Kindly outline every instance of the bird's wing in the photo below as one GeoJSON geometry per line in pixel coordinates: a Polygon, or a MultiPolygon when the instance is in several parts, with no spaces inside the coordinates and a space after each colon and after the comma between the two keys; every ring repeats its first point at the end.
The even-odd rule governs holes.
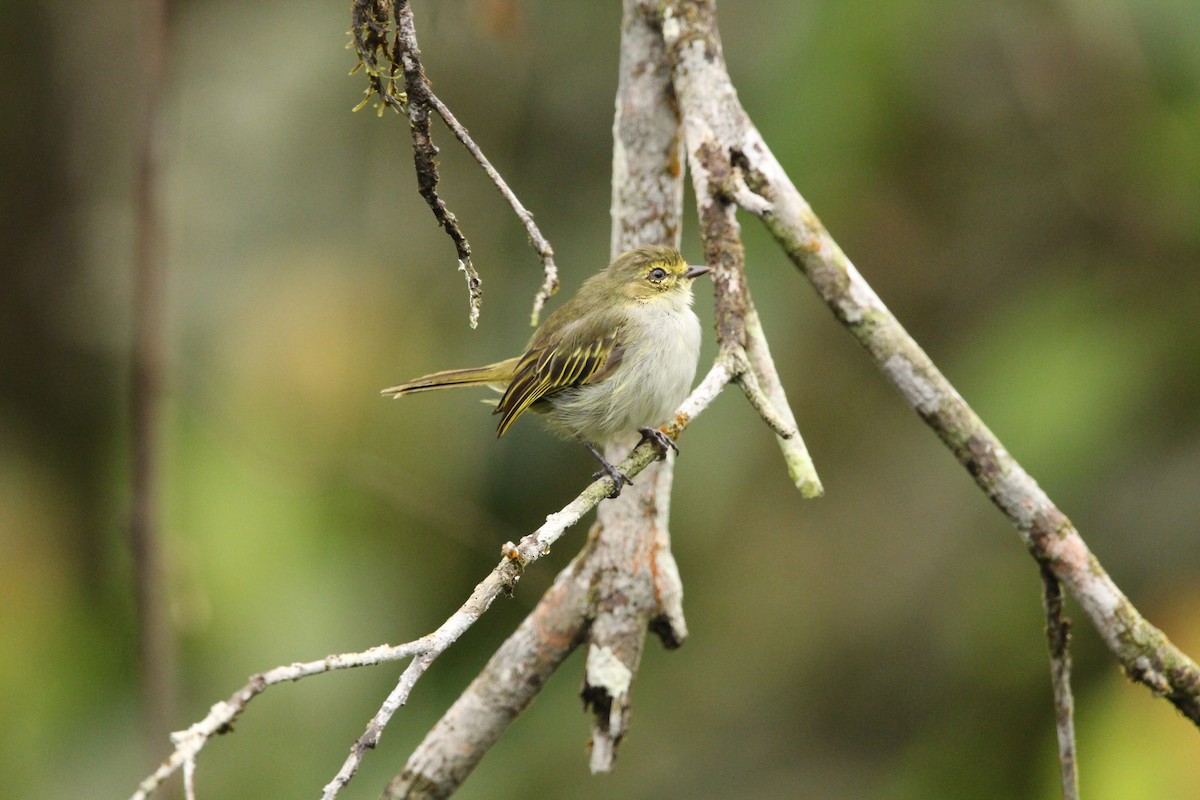
{"type": "Polygon", "coordinates": [[[574,344],[566,342],[559,346],[531,347],[518,362],[514,377],[493,413],[502,414],[497,435],[502,435],[521,414],[537,401],[555,392],[568,388],[596,382],[608,376],[620,362],[624,349],[616,335],[611,333],[574,344]]]}

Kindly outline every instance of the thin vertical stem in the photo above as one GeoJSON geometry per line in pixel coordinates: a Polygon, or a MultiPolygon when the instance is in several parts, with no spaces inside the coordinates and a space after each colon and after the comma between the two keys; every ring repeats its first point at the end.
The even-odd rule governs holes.
{"type": "Polygon", "coordinates": [[[159,748],[175,718],[175,652],[165,600],[160,509],[160,473],[161,405],[165,352],[163,316],[165,297],[164,249],[160,198],[159,109],[164,74],[167,31],[167,0],[144,0],[140,47],[142,78],[133,200],[136,218],[134,265],[131,403],[131,515],[129,535],[136,609],[141,696],[147,740],[159,748]]]}
{"type": "Polygon", "coordinates": [[[1063,616],[1063,597],[1061,585],[1051,568],[1043,562],[1040,570],[1043,583],[1043,605],[1046,617],[1046,632],[1050,657],[1060,767],[1064,800],[1079,800],[1075,735],[1073,721],[1074,702],[1070,682],[1072,664],[1069,651],[1071,621],[1063,616]]]}

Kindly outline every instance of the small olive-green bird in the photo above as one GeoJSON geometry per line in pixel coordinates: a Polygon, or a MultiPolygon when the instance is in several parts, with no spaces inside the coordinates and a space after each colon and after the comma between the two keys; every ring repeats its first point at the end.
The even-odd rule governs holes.
{"type": "Polygon", "coordinates": [[[678,251],[657,245],[629,250],[583,284],[579,291],[536,330],[522,355],[482,367],[433,373],[384,390],[382,394],[399,398],[407,394],[463,386],[489,386],[504,392],[493,413],[501,415],[497,435],[502,435],[527,409],[543,414],[554,431],[582,441],[603,467],[594,477],[606,474],[614,480],[613,498],[630,479],[605,459],[601,448],[615,437],[636,431],[654,442],[663,454],[674,443],[659,430],[688,394],[696,371],[701,339],[700,323],[691,307],[693,279],[711,271],[707,266],[688,266],[678,251]]]}

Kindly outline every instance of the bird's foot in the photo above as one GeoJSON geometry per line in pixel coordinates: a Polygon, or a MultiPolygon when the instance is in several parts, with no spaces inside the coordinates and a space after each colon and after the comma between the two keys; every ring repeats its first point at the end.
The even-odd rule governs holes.
{"type": "Polygon", "coordinates": [[[638,444],[639,446],[643,442],[649,442],[658,450],[660,459],[665,459],[668,449],[674,450],[678,454],[678,447],[670,437],[660,429],[647,427],[639,429],[642,437],[638,444]]]}
{"type": "Polygon", "coordinates": [[[601,465],[601,469],[592,475],[593,480],[606,476],[613,480],[613,488],[608,497],[614,499],[619,496],[624,485],[633,485],[633,481],[623,472],[609,462],[599,450],[588,442],[584,444],[601,465]]]}
{"type": "Polygon", "coordinates": [[[619,496],[624,485],[633,485],[633,481],[628,476],[613,465],[606,462],[602,468],[593,474],[593,479],[598,479],[605,476],[609,477],[613,482],[614,486],[607,498],[614,499],[619,496]]]}

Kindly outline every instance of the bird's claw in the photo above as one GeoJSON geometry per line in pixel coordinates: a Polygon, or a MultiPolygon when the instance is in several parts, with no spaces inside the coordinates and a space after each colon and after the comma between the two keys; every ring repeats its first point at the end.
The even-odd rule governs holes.
{"type": "Polygon", "coordinates": [[[658,451],[660,459],[665,459],[668,449],[674,450],[678,454],[679,452],[678,447],[670,437],[660,429],[647,427],[638,430],[642,435],[639,445],[643,442],[650,442],[658,451]]]}
{"type": "Polygon", "coordinates": [[[612,490],[607,497],[613,500],[619,496],[624,485],[633,485],[633,481],[626,474],[610,463],[605,462],[603,468],[592,475],[593,480],[607,476],[612,480],[614,485],[612,490]]]}

